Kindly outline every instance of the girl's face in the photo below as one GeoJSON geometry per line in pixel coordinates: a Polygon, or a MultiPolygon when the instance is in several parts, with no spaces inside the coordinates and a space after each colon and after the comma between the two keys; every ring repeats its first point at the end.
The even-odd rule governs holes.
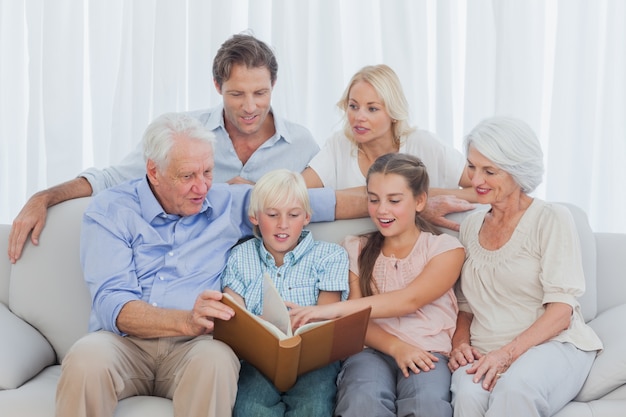
{"type": "Polygon", "coordinates": [[[364,81],[358,81],[351,87],[348,98],[348,107],[346,111],[348,120],[351,127],[355,141],[359,144],[367,143],[375,141],[393,141],[392,123],[392,119],[389,115],[383,102],[374,89],[370,84],[364,81]]]}
{"type": "Polygon", "coordinates": [[[425,193],[418,196],[414,196],[404,177],[398,174],[389,174],[375,173],[369,176],[367,189],[368,195],[368,213],[382,235],[388,237],[399,236],[408,232],[414,233],[416,228],[415,221],[416,212],[423,211],[427,198],[425,193]]]}

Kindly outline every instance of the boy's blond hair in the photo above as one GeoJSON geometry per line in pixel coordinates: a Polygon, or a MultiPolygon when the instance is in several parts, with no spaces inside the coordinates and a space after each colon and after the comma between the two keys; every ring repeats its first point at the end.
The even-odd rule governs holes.
{"type": "Polygon", "coordinates": [[[278,169],[269,172],[262,176],[256,183],[251,194],[248,215],[256,218],[257,213],[268,208],[279,207],[292,202],[298,202],[309,216],[312,214],[307,187],[305,182],[301,174],[285,169],[278,169]]]}

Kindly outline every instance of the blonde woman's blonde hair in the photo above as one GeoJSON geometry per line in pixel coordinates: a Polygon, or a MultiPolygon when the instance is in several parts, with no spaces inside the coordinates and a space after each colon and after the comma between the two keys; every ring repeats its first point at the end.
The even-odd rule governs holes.
{"type": "Polygon", "coordinates": [[[406,136],[415,129],[410,126],[409,117],[409,109],[408,102],[404,93],[399,79],[395,72],[388,66],[384,64],[368,66],[361,68],[358,72],[354,74],[337,104],[337,105],[344,113],[344,132],[345,136],[355,143],[353,133],[347,117],[347,112],[349,104],[349,98],[350,92],[355,83],[362,81],[366,82],[372,86],[383,103],[388,114],[395,121],[391,127],[394,139],[399,144],[403,141],[406,136]]]}
{"type": "Polygon", "coordinates": [[[256,183],[251,194],[248,215],[251,217],[256,217],[257,213],[268,208],[279,207],[294,202],[300,203],[302,207],[309,216],[312,214],[308,191],[306,184],[301,174],[285,169],[278,169],[269,172],[262,176],[256,183]]]}

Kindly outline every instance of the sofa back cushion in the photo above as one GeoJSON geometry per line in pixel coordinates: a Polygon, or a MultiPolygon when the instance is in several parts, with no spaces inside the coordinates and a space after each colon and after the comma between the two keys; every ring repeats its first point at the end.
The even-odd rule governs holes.
{"type": "Polygon", "coordinates": [[[560,203],[568,208],[572,214],[577,230],[581,247],[581,253],[586,285],[586,291],[579,300],[581,307],[581,311],[586,322],[596,317],[597,313],[597,296],[596,263],[597,261],[596,242],[594,234],[589,224],[587,216],[581,208],[569,203],[560,203]]]}
{"type": "Polygon", "coordinates": [[[9,292],[9,280],[11,268],[11,264],[7,256],[8,248],[8,238],[10,229],[10,225],[0,224],[0,302],[8,306],[9,292]]]}
{"type": "Polygon", "coordinates": [[[83,278],[79,257],[80,230],[83,212],[91,198],[84,198],[65,202],[53,207],[49,210],[46,225],[42,232],[38,246],[27,243],[21,259],[12,267],[9,291],[9,305],[12,311],[33,326],[49,341],[56,353],[59,364],[72,344],[79,338],[86,333],[91,305],[89,292],[83,278]]]}

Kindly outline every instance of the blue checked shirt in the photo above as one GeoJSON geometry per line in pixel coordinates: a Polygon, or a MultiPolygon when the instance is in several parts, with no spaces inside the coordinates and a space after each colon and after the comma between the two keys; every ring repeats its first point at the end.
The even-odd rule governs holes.
{"type": "Polygon", "coordinates": [[[301,235],[298,245],[290,252],[285,255],[283,266],[276,266],[273,256],[267,251],[259,238],[251,239],[233,248],[222,277],[222,288],[228,287],[245,299],[247,309],[256,315],[262,315],[263,274],[268,272],[283,300],[290,301],[303,306],[316,305],[320,291],[342,291],[342,299],[346,299],[349,291],[348,274],[348,257],[344,248],[336,244],[314,240],[310,231],[304,230],[301,235]]]}
{"type": "MultiPolygon", "coordinates": [[[[251,185],[213,184],[199,214],[184,217],[165,213],[150,188],[146,176],[103,191],[95,196],[84,213],[81,234],[81,261],[85,279],[91,294],[92,308],[89,326],[90,332],[102,329],[121,334],[116,325],[116,318],[126,302],[141,300],[158,307],[191,310],[199,293],[206,289],[220,290],[220,276],[225,267],[231,247],[241,238],[252,234],[252,227],[247,214],[251,185]]],[[[334,218],[334,191],[321,189],[309,189],[311,203],[315,212],[313,221],[328,221],[334,218]]]]}

